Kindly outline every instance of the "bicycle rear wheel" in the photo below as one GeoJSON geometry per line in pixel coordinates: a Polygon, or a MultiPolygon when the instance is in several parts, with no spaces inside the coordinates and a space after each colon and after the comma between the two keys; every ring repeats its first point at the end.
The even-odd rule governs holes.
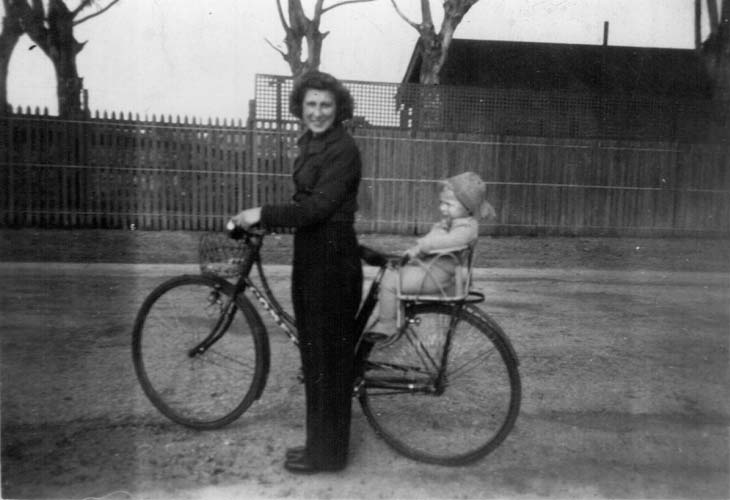
{"type": "Polygon", "coordinates": [[[176,277],[158,286],[145,300],[138,313],[133,332],[133,358],[136,374],[146,395],[158,410],[173,421],[197,429],[211,429],[223,426],[238,418],[258,397],[263,389],[268,371],[269,349],[264,326],[258,314],[245,296],[238,296],[230,315],[224,315],[226,304],[230,304],[233,287],[226,280],[202,275],[176,277]],[[197,348],[215,329],[221,336],[202,352],[197,348]]]}
{"type": "Polygon", "coordinates": [[[502,442],[513,427],[519,411],[521,392],[518,362],[499,327],[486,321],[464,306],[455,317],[453,307],[447,304],[417,304],[412,306],[409,326],[398,339],[386,345],[373,347],[365,359],[363,383],[359,389],[359,399],[367,419],[381,437],[399,452],[415,460],[444,465],[462,465],[481,458],[493,450],[502,442]],[[447,334],[452,320],[456,322],[449,338],[447,334]],[[443,366],[443,378],[438,378],[439,368],[443,366]]]}

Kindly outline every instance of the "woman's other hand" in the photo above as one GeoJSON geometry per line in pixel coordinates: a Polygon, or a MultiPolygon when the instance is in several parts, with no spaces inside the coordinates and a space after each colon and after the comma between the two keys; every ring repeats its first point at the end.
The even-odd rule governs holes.
{"type": "Polygon", "coordinates": [[[261,214],[261,207],[257,207],[248,209],[242,211],[236,215],[231,219],[236,225],[244,228],[248,228],[260,222],[261,214]]]}
{"type": "Polygon", "coordinates": [[[406,256],[410,259],[417,257],[420,253],[418,246],[415,246],[408,249],[404,251],[404,256],[406,256]]]}

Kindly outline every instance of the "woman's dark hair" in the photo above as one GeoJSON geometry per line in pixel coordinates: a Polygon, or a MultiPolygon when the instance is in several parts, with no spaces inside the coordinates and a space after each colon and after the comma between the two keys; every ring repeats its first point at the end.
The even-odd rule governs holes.
{"type": "Polygon", "coordinates": [[[297,118],[302,119],[302,110],[304,97],[307,90],[320,90],[332,92],[335,98],[336,111],[335,124],[338,124],[353,117],[354,103],[353,99],[349,91],[338,79],[327,73],[316,71],[310,71],[302,76],[298,81],[295,81],[294,87],[290,95],[289,104],[289,111],[297,118]]]}

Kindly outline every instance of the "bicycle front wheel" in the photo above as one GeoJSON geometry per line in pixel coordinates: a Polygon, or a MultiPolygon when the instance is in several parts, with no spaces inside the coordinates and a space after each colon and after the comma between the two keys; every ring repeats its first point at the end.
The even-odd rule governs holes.
{"type": "Polygon", "coordinates": [[[462,465],[481,458],[493,450],[502,442],[513,427],[519,411],[521,391],[518,363],[502,331],[463,306],[454,316],[454,308],[447,304],[417,304],[412,306],[408,327],[397,340],[382,346],[375,344],[365,360],[363,382],[359,390],[359,399],[367,419],[381,437],[400,453],[416,460],[443,465],[462,465]]]}
{"type": "Polygon", "coordinates": [[[133,332],[133,360],[138,379],[146,395],[159,411],[177,423],[197,429],[211,429],[223,426],[238,418],[261,393],[268,372],[269,350],[264,326],[259,316],[245,296],[240,296],[231,304],[232,286],[224,280],[202,275],[176,277],[160,285],[146,298],[137,316],[133,332]]]}

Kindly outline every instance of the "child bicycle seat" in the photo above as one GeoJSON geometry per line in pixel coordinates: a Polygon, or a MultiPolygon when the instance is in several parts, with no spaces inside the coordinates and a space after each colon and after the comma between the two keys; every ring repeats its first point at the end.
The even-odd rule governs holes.
{"type": "MultiPolygon", "coordinates": [[[[471,245],[444,249],[425,254],[425,259],[415,258],[409,261],[409,265],[419,265],[425,272],[424,283],[429,276],[433,277],[434,267],[453,269],[453,278],[443,286],[439,283],[437,292],[409,293],[403,293],[401,289],[401,279],[398,280],[397,296],[400,300],[413,301],[452,301],[463,300],[468,297],[472,282],[472,270],[476,247],[476,242],[471,245]]],[[[432,282],[438,282],[437,278],[433,278],[432,282]]]]}

